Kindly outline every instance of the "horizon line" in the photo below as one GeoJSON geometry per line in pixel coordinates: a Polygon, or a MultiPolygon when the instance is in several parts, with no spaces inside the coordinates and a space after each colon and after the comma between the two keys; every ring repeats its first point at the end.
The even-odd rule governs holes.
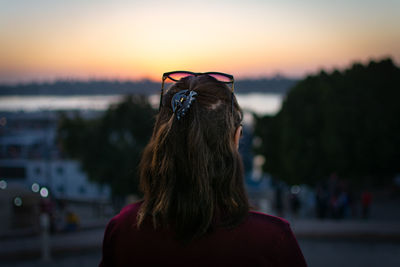
{"type": "MultiPolygon", "coordinates": [[[[79,83],[102,82],[107,82],[130,83],[139,83],[148,82],[157,83],[161,83],[161,79],[154,79],[146,77],[134,79],[135,78],[111,78],[103,77],[105,78],[96,77],[90,78],[68,77],[59,77],[61,78],[45,79],[41,79],[25,81],[14,81],[12,82],[0,81],[0,86],[12,86],[37,85],[43,85],[54,84],[60,82],[69,82],[73,83],[75,82],[79,83]]],[[[300,80],[310,75],[309,74],[300,76],[302,77],[296,76],[284,75],[277,73],[278,74],[270,75],[246,76],[235,79],[235,82],[246,81],[270,80],[277,79],[300,80]]]]}
{"type": "MultiPolygon", "coordinates": [[[[250,75],[252,74],[238,75],[235,81],[252,80],[275,79],[277,78],[293,80],[301,80],[311,76],[315,76],[322,72],[328,73],[332,73],[336,71],[343,72],[353,67],[354,65],[359,64],[366,66],[373,62],[380,62],[385,60],[389,60],[393,62],[393,64],[399,67],[396,57],[390,55],[377,57],[370,57],[365,60],[353,60],[342,66],[320,67],[314,70],[310,70],[306,71],[302,74],[296,75],[286,74],[280,70],[272,73],[258,74],[250,75]]],[[[10,79],[5,78],[4,80],[0,79],[0,86],[20,86],[34,84],[52,84],[65,81],[74,82],[94,82],[98,81],[117,82],[131,82],[135,83],[144,82],[148,82],[148,81],[157,83],[161,82],[161,78],[152,78],[148,75],[145,75],[139,78],[127,77],[119,77],[115,76],[113,77],[91,75],[93,76],[82,77],[76,76],[62,77],[62,76],[51,78],[44,78],[10,79]]]]}

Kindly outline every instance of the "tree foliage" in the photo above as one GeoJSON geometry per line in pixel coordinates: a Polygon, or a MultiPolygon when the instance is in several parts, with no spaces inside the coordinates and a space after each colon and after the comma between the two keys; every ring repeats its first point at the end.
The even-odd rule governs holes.
{"type": "Polygon", "coordinates": [[[383,183],[400,171],[400,70],[389,58],[378,62],[371,61],[368,65],[355,64],[349,69],[342,72],[335,71],[330,74],[322,72],[314,76],[310,76],[299,82],[291,89],[283,103],[282,108],[275,116],[256,117],[255,135],[260,136],[263,142],[257,152],[263,154],[266,158],[264,170],[283,180],[293,183],[303,183],[314,184],[319,180],[335,173],[354,182],[359,182],[367,176],[379,183],[383,183]]]}
{"type": "Polygon", "coordinates": [[[63,150],[67,155],[80,161],[83,169],[88,175],[91,180],[103,184],[107,184],[111,186],[113,196],[123,196],[132,193],[138,194],[138,182],[137,167],[142,150],[147,143],[151,135],[154,121],[155,111],[150,105],[145,97],[141,96],[128,96],[120,103],[116,105],[112,105],[103,115],[97,118],[85,119],[78,114],[71,118],[65,114],[61,114],[58,131],[58,138],[63,150]]]}

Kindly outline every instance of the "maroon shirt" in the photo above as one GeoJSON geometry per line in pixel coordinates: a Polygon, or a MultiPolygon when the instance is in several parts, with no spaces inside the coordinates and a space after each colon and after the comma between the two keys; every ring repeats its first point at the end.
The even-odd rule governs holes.
{"type": "Polygon", "coordinates": [[[175,239],[173,232],[165,229],[154,229],[150,220],[145,220],[139,230],[136,225],[136,216],[141,203],[136,203],[127,206],[107,224],[103,244],[103,254],[99,267],[115,266],[225,266],[306,266],[305,260],[287,221],[280,218],[256,212],[249,212],[248,218],[241,224],[235,228],[217,228],[215,231],[185,245],[175,239]]]}

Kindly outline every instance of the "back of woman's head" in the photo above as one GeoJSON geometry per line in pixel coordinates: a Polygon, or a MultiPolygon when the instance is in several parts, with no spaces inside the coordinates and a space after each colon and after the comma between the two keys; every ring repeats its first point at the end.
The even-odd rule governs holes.
{"type": "Polygon", "coordinates": [[[207,75],[183,78],[172,86],[163,97],[163,102],[156,121],[152,137],[144,151],[140,165],[140,185],[144,195],[144,201],[139,212],[139,226],[147,217],[152,218],[154,227],[168,227],[174,230],[180,240],[188,240],[201,236],[217,225],[234,226],[241,222],[246,216],[248,211],[248,203],[243,184],[243,168],[234,139],[236,130],[240,125],[242,118],[242,112],[228,86],[207,75]],[[171,101],[174,95],[183,90],[196,91],[195,99],[184,115],[179,118],[171,105],[171,101]]]}

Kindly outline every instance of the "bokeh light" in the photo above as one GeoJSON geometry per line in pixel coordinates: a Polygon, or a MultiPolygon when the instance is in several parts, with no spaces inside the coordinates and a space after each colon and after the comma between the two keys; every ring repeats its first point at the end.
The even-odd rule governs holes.
{"type": "Polygon", "coordinates": [[[0,180],[0,189],[4,189],[3,190],[7,188],[7,182],[4,180],[0,180]]]}
{"type": "Polygon", "coordinates": [[[49,192],[47,188],[46,187],[42,187],[40,190],[40,194],[43,198],[47,198],[49,194],[49,192]]]}
{"type": "Polygon", "coordinates": [[[292,194],[296,194],[300,193],[301,189],[301,187],[297,185],[293,185],[291,188],[291,192],[292,194]]]}
{"type": "Polygon", "coordinates": [[[39,192],[40,188],[39,184],[37,183],[33,183],[31,187],[31,190],[36,193],[39,192]]]}
{"type": "Polygon", "coordinates": [[[21,197],[15,197],[14,200],[14,205],[18,207],[22,206],[23,203],[21,197]]]}

